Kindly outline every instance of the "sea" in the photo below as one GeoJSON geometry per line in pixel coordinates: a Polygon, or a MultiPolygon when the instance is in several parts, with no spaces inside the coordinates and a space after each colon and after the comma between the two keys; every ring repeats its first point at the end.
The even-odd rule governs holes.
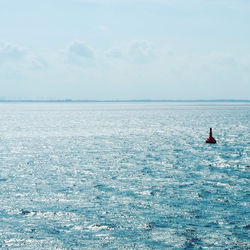
{"type": "Polygon", "coordinates": [[[7,249],[250,249],[250,192],[249,188],[250,170],[250,103],[211,102],[67,102],[26,102],[9,103],[0,103],[0,248],[7,249]],[[204,143],[213,127],[213,135],[218,144],[204,143]]]}

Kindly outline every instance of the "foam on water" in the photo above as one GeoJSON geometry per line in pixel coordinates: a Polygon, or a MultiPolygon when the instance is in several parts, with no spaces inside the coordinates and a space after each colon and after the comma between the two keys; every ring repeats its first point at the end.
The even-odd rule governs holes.
{"type": "Polygon", "coordinates": [[[250,226],[249,219],[249,179],[250,175],[249,146],[250,131],[249,121],[250,113],[249,104],[155,103],[1,103],[0,107],[0,169],[0,247],[7,248],[39,249],[70,248],[144,249],[171,248],[225,248],[246,249],[250,247],[248,235],[250,226]],[[218,142],[215,146],[204,143],[210,127],[214,128],[214,136],[218,142]]]}

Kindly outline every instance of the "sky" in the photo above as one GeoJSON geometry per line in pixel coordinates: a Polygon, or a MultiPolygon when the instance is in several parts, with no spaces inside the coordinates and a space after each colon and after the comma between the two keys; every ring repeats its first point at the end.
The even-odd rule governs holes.
{"type": "Polygon", "coordinates": [[[250,0],[65,0],[0,0],[0,99],[82,99],[87,100],[174,99],[250,99],[250,0]]]}

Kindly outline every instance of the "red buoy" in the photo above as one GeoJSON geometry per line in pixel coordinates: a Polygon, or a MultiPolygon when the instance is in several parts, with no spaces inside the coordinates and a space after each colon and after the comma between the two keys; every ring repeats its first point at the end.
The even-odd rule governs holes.
{"type": "Polygon", "coordinates": [[[213,138],[212,133],[212,128],[210,128],[210,131],[209,138],[207,138],[206,143],[211,143],[215,144],[216,142],[217,141],[213,138]]]}

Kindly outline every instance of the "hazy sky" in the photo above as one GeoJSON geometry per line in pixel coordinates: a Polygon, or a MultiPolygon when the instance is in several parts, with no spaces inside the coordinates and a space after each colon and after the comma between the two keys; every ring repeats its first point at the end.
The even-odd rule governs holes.
{"type": "Polygon", "coordinates": [[[0,0],[0,98],[45,99],[60,99],[64,98],[81,99],[250,99],[250,0],[0,0]]]}

